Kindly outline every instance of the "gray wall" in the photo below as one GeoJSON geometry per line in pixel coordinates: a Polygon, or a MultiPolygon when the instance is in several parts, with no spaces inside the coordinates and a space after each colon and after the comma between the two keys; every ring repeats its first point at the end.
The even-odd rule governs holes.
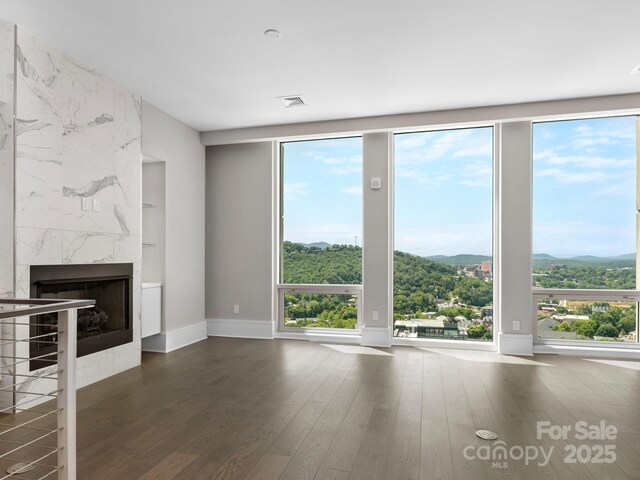
{"type": "Polygon", "coordinates": [[[501,141],[499,227],[499,270],[498,302],[502,333],[527,335],[533,332],[532,315],[533,310],[531,277],[532,265],[532,208],[531,204],[532,184],[532,154],[531,121],[501,123],[499,133],[501,141]],[[513,321],[520,321],[520,330],[514,330],[513,321]]]}
{"type": "Polygon", "coordinates": [[[363,134],[363,154],[364,158],[363,179],[364,212],[363,257],[363,326],[368,327],[388,327],[391,310],[389,303],[389,293],[391,268],[388,259],[389,253],[390,204],[389,195],[390,187],[389,170],[390,150],[392,141],[391,134],[386,132],[363,134]],[[379,190],[372,190],[370,186],[371,178],[381,178],[382,186],[379,190]],[[374,321],[373,314],[374,310],[378,312],[378,319],[374,321]]]}
{"type": "Polygon", "coordinates": [[[211,147],[207,149],[206,173],[207,183],[206,208],[206,319],[271,320],[272,280],[271,276],[272,166],[272,142],[258,143],[211,147]],[[233,305],[240,305],[239,314],[234,314],[233,305]]]}
{"type": "Polygon", "coordinates": [[[142,142],[143,155],[166,163],[166,271],[165,284],[163,292],[165,300],[165,327],[167,332],[204,321],[204,298],[205,218],[204,214],[205,194],[205,151],[200,142],[198,132],[146,102],[143,103],[142,142]]]}

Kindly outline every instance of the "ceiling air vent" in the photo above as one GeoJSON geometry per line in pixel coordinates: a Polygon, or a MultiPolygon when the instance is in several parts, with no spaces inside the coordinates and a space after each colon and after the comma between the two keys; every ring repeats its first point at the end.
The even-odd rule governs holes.
{"type": "Polygon", "coordinates": [[[279,97],[287,108],[307,105],[301,95],[292,95],[294,96],[289,96],[279,97]]]}

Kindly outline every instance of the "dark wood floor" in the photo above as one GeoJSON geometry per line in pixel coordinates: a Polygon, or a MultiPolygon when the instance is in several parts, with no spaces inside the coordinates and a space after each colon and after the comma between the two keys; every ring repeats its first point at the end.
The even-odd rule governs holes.
{"type": "Polygon", "coordinates": [[[529,359],[501,357],[493,353],[396,347],[390,349],[332,346],[300,341],[212,338],[170,354],[144,354],[142,366],[78,391],[78,470],[80,479],[225,479],[278,480],[530,479],[640,479],[640,362],[603,363],[568,357],[540,356],[529,359]],[[581,419],[595,425],[604,420],[620,430],[616,440],[590,443],[615,444],[616,463],[565,464],[565,445],[586,443],[570,437],[565,441],[537,440],[535,422],[547,420],[554,424],[573,424],[581,419]],[[509,460],[505,469],[489,461],[465,459],[462,451],[493,443],[478,439],[473,432],[481,428],[494,430],[508,446],[555,446],[548,466],[524,465],[524,461],[509,460]]]}

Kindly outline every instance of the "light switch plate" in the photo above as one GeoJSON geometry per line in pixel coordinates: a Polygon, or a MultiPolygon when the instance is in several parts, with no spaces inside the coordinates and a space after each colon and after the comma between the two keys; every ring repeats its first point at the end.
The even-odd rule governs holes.
{"type": "Polygon", "coordinates": [[[372,320],[378,320],[379,318],[379,312],[377,311],[372,311],[372,320]]]}
{"type": "Polygon", "coordinates": [[[519,331],[521,327],[521,322],[517,320],[515,321],[513,321],[513,330],[515,331],[519,331]]]}
{"type": "Polygon", "coordinates": [[[90,199],[85,197],[81,197],[81,210],[86,211],[90,211],[91,209],[90,203],[90,199]]]}
{"type": "Polygon", "coordinates": [[[92,201],[92,208],[93,212],[100,212],[100,202],[101,201],[94,199],[92,201]]]}

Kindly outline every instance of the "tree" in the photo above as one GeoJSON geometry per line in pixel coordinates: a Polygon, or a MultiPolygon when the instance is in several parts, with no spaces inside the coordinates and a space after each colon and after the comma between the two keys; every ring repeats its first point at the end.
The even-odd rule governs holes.
{"type": "Polygon", "coordinates": [[[475,278],[464,278],[458,283],[453,292],[463,303],[479,307],[483,307],[492,302],[493,298],[492,284],[483,280],[475,278]]]}
{"type": "Polygon", "coordinates": [[[594,320],[588,319],[590,320],[578,320],[574,321],[571,325],[571,330],[577,333],[578,335],[590,338],[594,337],[596,333],[598,326],[597,322],[594,320]]]}
{"type": "Polygon", "coordinates": [[[489,329],[486,326],[482,325],[472,325],[467,328],[467,334],[469,338],[482,338],[488,333],[490,333],[489,329]]]}
{"type": "Polygon", "coordinates": [[[569,322],[565,321],[562,322],[553,326],[553,331],[570,332],[571,330],[571,326],[569,322]]]}
{"type": "Polygon", "coordinates": [[[596,336],[608,337],[613,338],[617,338],[618,334],[618,331],[614,325],[610,323],[603,323],[597,328],[596,336]]]}

